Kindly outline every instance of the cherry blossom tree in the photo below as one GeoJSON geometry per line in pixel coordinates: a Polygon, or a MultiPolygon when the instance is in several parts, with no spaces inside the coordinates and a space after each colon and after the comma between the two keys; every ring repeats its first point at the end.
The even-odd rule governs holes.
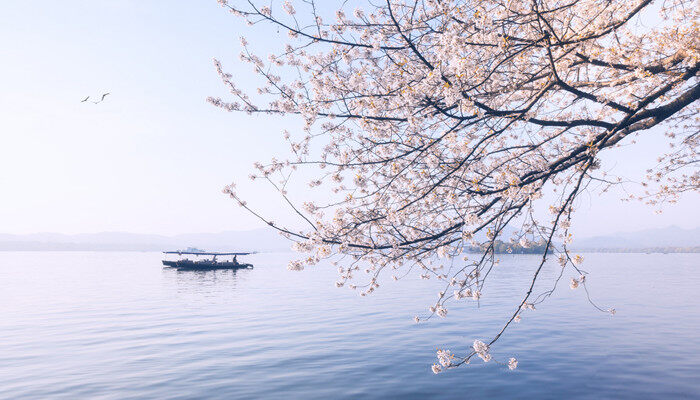
{"type": "MultiPolygon", "coordinates": [[[[488,363],[492,346],[513,322],[551,295],[560,279],[570,279],[571,289],[586,285],[586,273],[579,267],[583,257],[571,255],[567,249],[572,237],[569,228],[577,197],[593,183],[604,188],[619,182],[601,169],[600,152],[611,152],[653,129],[663,131],[673,147],[667,155],[660,150],[658,168],[648,171],[647,187],[637,197],[654,204],[675,200],[680,193],[700,190],[698,146],[698,71],[700,67],[697,0],[392,0],[351,10],[347,2],[338,2],[336,16],[327,17],[313,0],[260,4],[252,0],[218,1],[221,5],[251,24],[266,24],[290,37],[282,49],[262,58],[243,37],[241,59],[250,64],[263,83],[256,93],[243,92],[216,59],[215,68],[232,95],[228,99],[210,98],[211,103],[229,111],[296,116],[306,123],[300,132],[283,132],[294,156],[257,164],[253,176],[271,183],[308,228],[297,230],[275,224],[246,202],[230,185],[223,190],[241,205],[296,242],[294,247],[306,255],[290,263],[289,269],[298,270],[332,257],[340,257],[338,283],[367,295],[375,291],[383,274],[399,279],[412,273],[441,281],[445,285],[426,314],[415,321],[446,316],[451,301],[478,300],[497,260],[493,245],[500,237],[521,248],[544,243],[532,280],[501,329],[485,343],[477,339],[469,352],[460,356],[440,349],[434,373],[464,364],[477,356],[488,363]],[[294,172],[305,167],[315,174],[309,185],[323,189],[329,201],[296,203],[286,194],[294,172]],[[549,257],[556,259],[561,272],[549,291],[537,294],[533,289],[549,257]],[[445,269],[438,259],[458,260],[458,266],[445,269]],[[518,233],[504,239],[506,226],[518,233]],[[535,211],[548,206],[550,218],[535,211]]],[[[513,358],[503,363],[513,370],[519,363],[513,358]]]]}

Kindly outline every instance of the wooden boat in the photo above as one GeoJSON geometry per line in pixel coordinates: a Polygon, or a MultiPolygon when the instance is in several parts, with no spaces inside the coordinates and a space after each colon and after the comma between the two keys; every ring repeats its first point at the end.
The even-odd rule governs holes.
{"type": "Polygon", "coordinates": [[[168,251],[163,253],[167,255],[176,254],[180,257],[178,260],[162,260],[163,266],[176,268],[179,270],[204,270],[227,269],[252,269],[254,265],[247,263],[241,263],[237,260],[237,256],[253,254],[249,252],[248,253],[240,252],[231,253],[209,252],[198,251],[194,252],[190,251],[168,251]],[[193,259],[181,257],[189,255],[194,256],[193,259]],[[217,258],[222,257],[223,260],[217,258]]]}

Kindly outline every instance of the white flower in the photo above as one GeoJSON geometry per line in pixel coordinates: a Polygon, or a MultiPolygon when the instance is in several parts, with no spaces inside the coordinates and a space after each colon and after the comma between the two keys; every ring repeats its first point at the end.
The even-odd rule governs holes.
{"type": "Polygon", "coordinates": [[[570,285],[570,287],[572,290],[575,289],[579,286],[579,281],[573,278],[571,278],[570,285]]]}
{"type": "Polygon", "coordinates": [[[473,344],[473,348],[476,353],[484,353],[488,351],[488,346],[484,343],[481,341],[477,339],[478,340],[475,340],[473,344]]]}
{"type": "Polygon", "coordinates": [[[566,265],[567,261],[567,257],[566,256],[562,254],[563,255],[559,255],[558,260],[558,262],[562,267],[566,265]]]}
{"type": "Polygon", "coordinates": [[[431,368],[433,373],[436,374],[440,373],[442,369],[439,365],[435,364],[433,364],[431,368]]]}
{"type": "Polygon", "coordinates": [[[510,358],[508,364],[509,369],[512,370],[516,369],[518,364],[518,362],[516,358],[510,358]]]}
{"type": "Polygon", "coordinates": [[[293,6],[290,1],[285,1],[284,5],[283,6],[284,10],[290,15],[294,15],[296,12],[293,6]]]}
{"type": "Polygon", "coordinates": [[[438,350],[437,353],[438,360],[440,364],[444,367],[448,367],[452,365],[452,360],[454,357],[450,352],[449,350],[438,350]]]}
{"type": "Polygon", "coordinates": [[[448,311],[447,310],[447,309],[441,306],[439,306],[436,311],[437,315],[443,318],[446,317],[448,311]]]}
{"type": "Polygon", "coordinates": [[[304,269],[304,265],[299,261],[297,260],[293,260],[295,261],[290,261],[287,268],[292,271],[301,271],[304,269]]]}

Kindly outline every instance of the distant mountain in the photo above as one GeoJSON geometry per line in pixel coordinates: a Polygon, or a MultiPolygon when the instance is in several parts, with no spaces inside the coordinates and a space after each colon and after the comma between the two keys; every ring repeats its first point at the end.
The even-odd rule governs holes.
{"type": "Polygon", "coordinates": [[[41,233],[21,235],[0,234],[0,251],[24,250],[29,251],[58,250],[113,251],[159,251],[183,249],[189,247],[194,247],[212,251],[282,251],[289,250],[292,243],[272,229],[264,228],[247,231],[226,231],[217,233],[184,234],[172,236],[110,232],[69,235],[53,233],[41,233]]]}
{"type": "Polygon", "coordinates": [[[669,227],[645,230],[633,232],[622,232],[610,235],[600,236],[578,239],[572,244],[572,248],[581,249],[639,249],[669,247],[696,247],[700,246],[700,228],[690,229],[684,229],[674,226],[669,227]]]}

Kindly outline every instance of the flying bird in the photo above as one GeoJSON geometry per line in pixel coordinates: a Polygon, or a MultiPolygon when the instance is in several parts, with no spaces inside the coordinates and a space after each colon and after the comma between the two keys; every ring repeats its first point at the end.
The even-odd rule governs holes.
{"type": "MultiPolygon", "coordinates": [[[[105,100],[106,96],[107,96],[111,93],[108,92],[103,94],[102,95],[100,99],[101,100],[96,101],[92,101],[93,104],[97,104],[100,103],[105,100]]],[[[87,96],[86,98],[81,101],[81,103],[86,102],[90,97],[91,96],[87,96]]]]}
{"type": "Polygon", "coordinates": [[[98,101],[92,102],[95,104],[101,103],[106,97],[107,96],[111,93],[107,92],[102,95],[100,100],[98,101]]]}

